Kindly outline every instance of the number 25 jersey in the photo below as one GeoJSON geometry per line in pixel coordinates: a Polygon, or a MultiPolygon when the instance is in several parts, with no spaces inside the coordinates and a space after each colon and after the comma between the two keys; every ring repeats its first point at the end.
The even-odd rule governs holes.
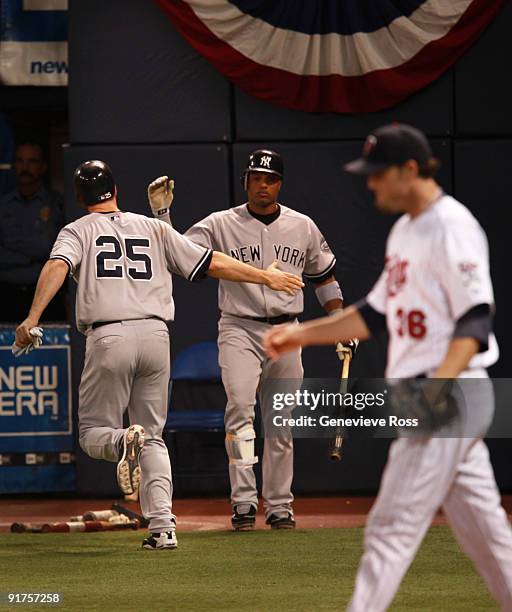
{"type": "Polygon", "coordinates": [[[50,257],[64,260],[70,266],[70,272],[78,284],[76,303],[77,328],[84,333],[92,323],[155,317],[168,321],[174,318],[174,303],[172,297],[172,273],[176,273],[192,281],[204,274],[204,269],[209,261],[211,250],[200,247],[161,221],[133,213],[118,211],[109,213],[90,213],[64,227],[60,232],[53,247],[50,257]]]}
{"type": "MultiPolygon", "coordinates": [[[[387,241],[385,267],[376,284],[367,297],[368,304],[386,317],[389,340],[386,376],[390,378],[412,377],[421,374],[431,374],[444,359],[458,320],[476,305],[487,304],[494,310],[493,290],[490,276],[487,238],[479,223],[467,208],[450,196],[444,195],[413,219],[406,213],[393,226],[387,241]]],[[[488,367],[498,359],[498,348],[495,338],[491,333],[487,350],[474,356],[469,364],[469,368],[488,367]]]]}

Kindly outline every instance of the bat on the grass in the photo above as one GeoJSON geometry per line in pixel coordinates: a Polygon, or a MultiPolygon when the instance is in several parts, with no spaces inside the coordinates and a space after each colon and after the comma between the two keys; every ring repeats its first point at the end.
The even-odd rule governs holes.
{"type": "Polygon", "coordinates": [[[116,502],[112,506],[112,510],[117,512],[121,515],[123,515],[133,520],[137,520],[143,528],[149,526],[149,521],[140,514],[132,510],[131,510],[116,502]]]}
{"type": "Polygon", "coordinates": [[[63,522],[42,524],[42,533],[82,532],[114,531],[124,529],[138,529],[140,525],[135,519],[122,522],[102,521],[63,522]]]}
{"type": "Polygon", "coordinates": [[[107,521],[91,521],[57,522],[40,524],[28,523],[13,523],[11,526],[11,533],[62,533],[83,532],[114,531],[124,529],[138,529],[140,525],[136,519],[128,519],[121,522],[107,521]]]}
{"type": "Polygon", "coordinates": [[[10,529],[11,533],[26,533],[24,532],[33,533],[42,533],[42,525],[34,523],[27,523],[15,522],[11,524],[10,529]]]}
{"type": "Polygon", "coordinates": [[[115,519],[119,517],[119,513],[112,509],[106,509],[104,510],[87,511],[83,514],[81,518],[75,517],[80,521],[110,521],[115,519]]]}
{"type": "MultiPolygon", "coordinates": [[[[339,391],[342,395],[346,393],[348,388],[348,381],[350,365],[352,353],[350,349],[342,349],[343,357],[339,391]]],[[[342,458],[343,432],[343,427],[337,426],[335,432],[334,439],[329,451],[329,456],[332,461],[340,461],[342,458]]]]}

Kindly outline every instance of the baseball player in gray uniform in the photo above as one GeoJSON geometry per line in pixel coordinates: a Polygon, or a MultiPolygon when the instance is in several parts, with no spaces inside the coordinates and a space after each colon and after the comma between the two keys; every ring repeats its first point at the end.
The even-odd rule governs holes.
{"type": "MultiPolygon", "coordinates": [[[[367,183],[376,200],[376,206],[387,213],[405,213],[393,226],[387,242],[385,267],[379,280],[365,299],[338,316],[270,332],[265,341],[268,353],[273,359],[305,345],[322,344],[356,335],[363,340],[386,325],[390,336],[386,374],[389,379],[458,379],[460,411],[454,422],[414,437],[400,437],[392,443],[380,490],[366,525],[364,553],[358,570],[354,594],[348,609],[352,612],[379,612],[388,608],[440,505],[464,551],[468,554],[503,610],[512,610],[512,532],[501,503],[487,449],[482,439],[491,421],[494,408],[493,391],[485,368],[496,361],[499,351],[492,331],[493,293],[490,275],[487,239],[480,225],[467,208],[443,192],[433,177],[438,166],[425,135],[411,126],[394,125],[381,127],[368,136],[361,158],[344,166],[347,171],[368,176],[367,183]]],[[[434,398],[446,381],[426,380],[425,396],[434,398]]],[[[396,387],[418,387],[418,381],[392,381],[396,387]]],[[[410,396],[416,407],[421,405],[416,396],[410,396]]],[[[447,405],[444,395],[440,407],[447,405]]]]}
{"type": "Polygon", "coordinates": [[[258,269],[194,243],[163,222],[143,216],[118,210],[115,183],[108,165],[100,161],[90,161],[78,166],[74,176],[78,200],[90,213],[65,226],[58,235],[49,259],[42,270],[28,317],[16,330],[16,343],[20,348],[35,342],[29,331],[35,328],[43,311],[70,272],[77,282],[76,315],[78,329],[87,336],[85,362],[79,389],[79,442],[84,451],[93,458],[117,462],[118,481],[123,493],[131,493],[140,486],[140,501],[143,514],[149,521],[150,536],[142,543],[147,550],[176,548],[175,517],[172,512],[172,484],[170,460],[162,435],[167,413],[167,399],[170,371],[168,321],[173,320],[172,273],[180,274],[192,282],[206,274],[219,278],[252,283],[264,283],[267,287],[294,294],[304,285],[298,277],[272,267],[267,270],[258,269]],[[124,410],[128,410],[131,425],[126,430],[122,428],[124,410]]]}
{"type": "MultiPolygon", "coordinates": [[[[303,292],[294,295],[274,294],[265,288],[245,283],[233,283],[220,280],[219,286],[219,358],[227,399],[225,416],[226,448],[229,461],[233,529],[237,531],[249,530],[254,527],[258,501],[257,489],[253,466],[258,460],[254,448],[255,433],[254,426],[256,396],[259,394],[263,423],[273,407],[259,390],[264,379],[292,379],[300,384],[303,374],[300,351],[295,351],[275,363],[266,357],[262,342],[264,333],[274,325],[295,321],[303,309],[303,292]]],[[[262,270],[276,260],[282,269],[294,273],[315,283],[317,297],[327,312],[342,309],[342,291],[333,275],[336,259],[315,223],[307,216],[278,203],[278,195],[282,184],[283,164],[281,157],[272,150],[257,150],[250,155],[242,180],[248,199],[246,204],[211,214],[191,227],[184,235],[202,247],[221,251],[262,270]]],[[[288,431],[277,437],[266,437],[264,445],[262,472],[262,489],[266,523],[276,529],[293,528],[295,524],[292,506],[293,440],[288,431]]],[[[167,177],[160,177],[149,186],[149,200],[155,216],[169,220],[168,210],[172,199],[172,186],[167,177]]]]}

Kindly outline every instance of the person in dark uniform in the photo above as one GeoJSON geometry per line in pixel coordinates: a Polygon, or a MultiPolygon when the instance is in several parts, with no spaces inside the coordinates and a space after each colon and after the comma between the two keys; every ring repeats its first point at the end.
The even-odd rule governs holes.
{"type": "MultiPolygon", "coordinates": [[[[63,206],[62,195],[47,189],[43,184],[43,178],[47,169],[47,165],[42,147],[38,143],[22,142],[16,147],[14,163],[16,178],[16,189],[0,197],[0,290],[3,298],[0,302],[0,321],[9,322],[19,321],[20,313],[26,312],[30,306],[39,274],[48,257],[56,237],[64,222],[62,210],[63,206]]],[[[45,321],[66,320],[64,297],[62,295],[54,301],[45,314],[45,321]]]]}
{"type": "Polygon", "coordinates": [[[12,160],[14,149],[14,139],[11,125],[6,115],[0,112],[0,196],[11,191],[15,188],[15,177],[12,165],[12,160]]]}

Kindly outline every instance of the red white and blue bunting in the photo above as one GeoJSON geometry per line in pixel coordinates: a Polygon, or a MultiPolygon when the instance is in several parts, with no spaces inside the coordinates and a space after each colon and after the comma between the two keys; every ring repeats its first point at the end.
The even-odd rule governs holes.
{"type": "Polygon", "coordinates": [[[188,0],[157,0],[176,27],[190,44],[210,61],[214,67],[241,89],[251,95],[274,104],[310,112],[346,112],[357,113],[374,111],[394,105],[438,78],[468,49],[499,11],[504,0],[188,0]]]}

